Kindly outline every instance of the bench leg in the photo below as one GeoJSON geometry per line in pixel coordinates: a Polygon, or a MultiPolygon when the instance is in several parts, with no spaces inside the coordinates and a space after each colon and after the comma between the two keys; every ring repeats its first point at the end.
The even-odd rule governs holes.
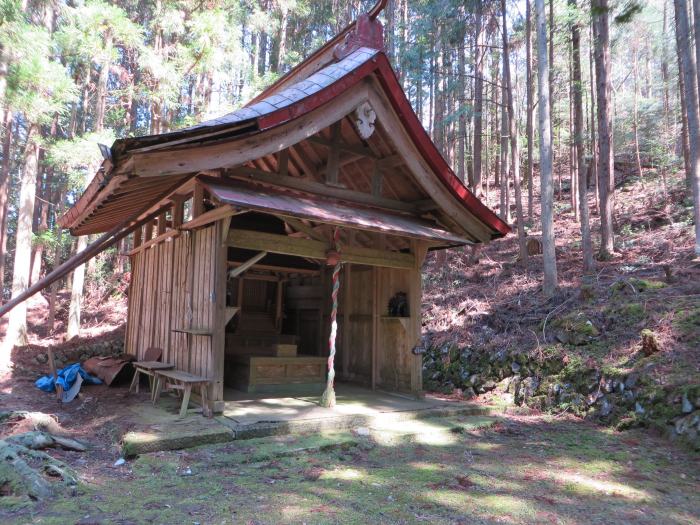
{"type": "Polygon", "coordinates": [[[154,388],[154,390],[152,394],[152,405],[156,405],[160,396],[162,385],[162,380],[159,375],[155,375],[154,378],[155,383],[154,388]]]}
{"type": "Polygon", "coordinates": [[[200,384],[200,388],[202,408],[202,412],[205,417],[211,417],[212,414],[209,408],[208,401],[207,393],[208,389],[208,384],[200,384]]]}
{"type": "Polygon", "coordinates": [[[134,373],[131,384],[130,385],[129,392],[130,394],[135,387],[135,393],[138,394],[138,388],[140,376],[139,375],[139,369],[137,368],[134,373]]]}
{"type": "Polygon", "coordinates": [[[187,408],[188,408],[191,391],[192,385],[188,383],[184,385],[183,398],[179,417],[183,419],[186,415],[187,408]]]}

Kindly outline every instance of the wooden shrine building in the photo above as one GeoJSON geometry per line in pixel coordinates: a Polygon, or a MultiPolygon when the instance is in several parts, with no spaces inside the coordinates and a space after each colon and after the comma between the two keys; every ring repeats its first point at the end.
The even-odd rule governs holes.
{"type": "Polygon", "coordinates": [[[74,235],[105,233],[95,251],[127,235],[133,235],[126,351],[140,358],[149,346],[164,348],[163,359],[181,370],[211,378],[210,401],[215,411],[223,406],[226,385],[250,391],[266,391],[302,384],[317,384],[320,396],[325,381],[331,299],[331,273],[326,259],[339,256],[341,261],[336,367],[337,378],[391,391],[421,392],[421,357],[412,352],[421,332],[421,266],[428,250],[485,242],[506,234],[510,228],[466,189],[437,150],[414,113],[383,50],[382,27],[373,11],[363,16],[243,108],[199,125],[165,134],[117,140],[90,186],[60,221],[74,235]]]}

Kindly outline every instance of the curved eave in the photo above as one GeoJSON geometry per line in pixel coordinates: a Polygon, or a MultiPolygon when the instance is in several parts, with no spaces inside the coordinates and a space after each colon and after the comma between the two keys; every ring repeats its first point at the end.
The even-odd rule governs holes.
{"type": "MultiPolygon", "coordinates": [[[[510,232],[511,228],[468,190],[452,170],[433,143],[414,112],[400,85],[385,54],[372,49],[372,56],[358,66],[317,91],[286,106],[276,109],[252,119],[242,129],[239,124],[223,135],[227,140],[259,134],[297,119],[331,102],[334,98],[358,85],[362,81],[374,75],[413,144],[432,172],[465,209],[491,230],[491,238],[498,238],[510,232]]],[[[223,129],[213,129],[205,126],[188,135],[184,134],[178,137],[187,137],[185,141],[165,141],[161,145],[156,137],[146,137],[143,142],[139,139],[128,139],[130,151],[144,145],[147,151],[132,152],[126,151],[121,159],[117,156],[117,164],[122,165],[134,155],[142,157],[172,156],[186,148],[193,147],[191,140],[203,145],[211,141],[221,141],[223,129]]],[[[109,195],[108,174],[100,179],[98,174],[75,206],[61,218],[60,225],[78,230],[87,218],[84,210],[93,201],[106,199],[109,195]]],[[[163,175],[183,174],[188,170],[184,169],[158,172],[163,175]]],[[[173,138],[178,132],[167,135],[173,138]]]]}

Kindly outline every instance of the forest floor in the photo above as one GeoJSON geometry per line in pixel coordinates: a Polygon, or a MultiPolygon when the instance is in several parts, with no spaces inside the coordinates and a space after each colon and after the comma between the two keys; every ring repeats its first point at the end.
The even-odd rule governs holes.
{"type": "MultiPolygon", "coordinates": [[[[431,254],[424,269],[423,331],[434,345],[452,341],[461,346],[478,347],[486,350],[517,349],[534,354],[553,347],[609,367],[627,367],[640,353],[642,329],[650,329],[654,334],[662,350],[646,362],[645,372],[664,385],[700,382],[700,264],[693,255],[692,201],[685,190],[681,176],[669,176],[666,185],[655,170],[646,170],[644,181],[630,174],[623,178],[618,172],[614,220],[616,234],[614,257],[604,261],[597,260],[595,275],[583,277],[580,227],[573,215],[567,192],[555,202],[555,231],[559,288],[555,296],[547,300],[542,293],[542,255],[531,256],[526,266],[519,263],[517,234],[490,243],[475,255],[472,248],[448,250],[444,263],[436,253],[431,254]],[[559,344],[552,328],[557,319],[564,319],[573,315],[582,315],[601,333],[594,343],[580,346],[559,344]]],[[[599,215],[594,212],[591,219],[594,255],[599,249],[599,215]]],[[[539,224],[539,195],[535,187],[534,224],[539,224]]],[[[593,191],[588,193],[590,206],[594,206],[593,191]]]]}
{"type": "Polygon", "coordinates": [[[509,414],[499,418],[457,417],[449,421],[425,420],[417,433],[401,432],[340,433],[323,436],[288,436],[233,442],[180,451],[145,454],[116,467],[98,452],[63,452],[61,458],[78,469],[81,482],[73,497],[32,503],[7,496],[0,498],[2,523],[79,524],[116,523],[124,524],[153,523],[329,524],[406,523],[465,524],[528,523],[597,523],[700,524],[699,460],[669,446],[665,441],[638,430],[619,433],[571,417],[509,414]]]}

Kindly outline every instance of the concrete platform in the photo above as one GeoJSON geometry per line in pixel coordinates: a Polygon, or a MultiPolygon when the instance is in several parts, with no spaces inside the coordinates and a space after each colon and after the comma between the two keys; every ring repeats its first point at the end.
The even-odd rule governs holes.
{"type": "Polygon", "coordinates": [[[186,418],[177,418],[178,399],[164,397],[157,407],[141,402],[131,407],[129,419],[133,430],[122,437],[122,448],[125,456],[157,451],[187,448],[208,444],[286,434],[306,434],[336,432],[363,427],[379,431],[389,428],[412,427],[404,422],[453,416],[487,416],[492,414],[492,407],[459,401],[446,401],[427,396],[421,399],[339,383],[336,387],[337,406],[331,409],[320,407],[320,395],[291,394],[277,397],[266,394],[252,394],[230,390],[226,391],[224,413],[212,419],[202,417],[200,408],[191,408],[186,418]]]}
{"type": "Polygon", "coordinates": [[[273,397],[263,394],[255,395],[234,391],[227,391],[225,407],[222,415],[217,419],[233,431],[237,439],[255,438],[271,435],[321,432],[335,430],[343,430],[358,427],[375,427],[381,423],[403,421],[453,415],[489,415],[491,408],[473,403],[441,400],[427,396],[419,399],[399,394],[372,390],[352,385],[338,384],[336,388],[336,407],[329,409],[320,406],[320,395],[291,395],[287,397],[273,397]]]}

